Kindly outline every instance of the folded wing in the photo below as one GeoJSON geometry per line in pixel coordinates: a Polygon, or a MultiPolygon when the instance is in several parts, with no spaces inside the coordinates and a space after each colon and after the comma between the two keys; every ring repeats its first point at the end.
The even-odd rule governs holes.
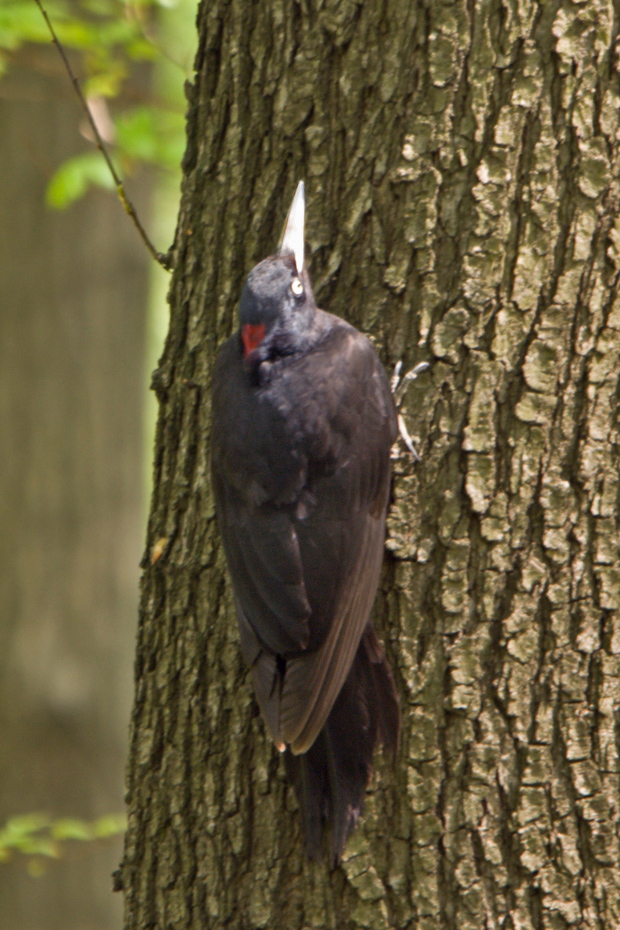
{"type": "MultiPolygon", "coordinates": [[[[250,666],[257,698],[271,735],[278,746],[289,745],[294,753],[306,752],[319,734],[347,677],[370,616],[383,558],[385,515],[389,490],[389,452],[396,430],[395,411],[387,379],[373,350],[362,336],[342,324],[338,351],[312,355],[311,378],[299,364],[288,378],[280,378],[277,389],[300,398],[301,411],[295,411],[302,438],[321,436],[319,456],[308,439],[302,484],[294,500],[276,504],[277,492],[264,502],[243,492],[253,479],[227,481],[226,454],[214,442],[213,475],[217,512],[233,583],[244,657],[250,666]]],[[[218,404],[215,400],[214,431],[218,430],[218,404]]],[[[260,448],[269,447],[262,435],[260,448]]],[[[221,399],[220,410],[231,400],[221,399]]]]}

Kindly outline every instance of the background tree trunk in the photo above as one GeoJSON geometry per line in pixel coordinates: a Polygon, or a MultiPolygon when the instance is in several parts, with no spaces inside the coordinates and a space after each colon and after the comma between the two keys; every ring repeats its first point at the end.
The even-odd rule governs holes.
{"type": "MultiPolygon", "coordinates": [[[[47,55],[27,48],[2,80],[0,92],[0,449],[0,819],[35,812],[86,819],[122,811],[127,724],[131,701],[131,659],[135,638],[135,613],[142,514],[143,388],[149,258],[118,203],[108,195],[94,192],[62,215],[44,206],[46,183],[61,162],[85,147],[78,134],[80,107],[54,50],[47,55]],[[39,74],[26,66],[32,55],[47,73],[39,74]]],[[[0,925],[13,930],[110,930],[119,926],[121,911],[111,892],[111,873],[121,851],[117,841],[72,847],[38,879],[28,875],[23,857],[0,867],[0,925]]],[[[146,206],[144,185],[138,198],[146,206]]]]}
{"type": "Polygon", "coordinates": [[[153,499],[144,569],[128,789],[130,821],[123,867],[127,930],[142,928],[459,928],[616,928],[620,919],[619,776],[618,378],[620,367],[618,172],[618,12],[606,3],[529,3],[303,2],[217,0],[200,5],[196,82],[189,93],[188,140],[167,345],[154,381],[160,402],[153,499]],[[273,251],[297,180],[306,178],[309,265],[319,305],[348,318],[376,340],[387,368],[428,359],[432,368],[410,388],[404,415],[423,452],[420,464],[398,457],[385,568],[375,611],[401,693],[404,739],[394,772],[379,759],[363,819],[338,870],[304,861],[294,796],[258,715],[239,650],[235,618],[214,518],[209,481],[209,379],[217,346],[232,331],[243,278],[255,262],[273,251]]]}

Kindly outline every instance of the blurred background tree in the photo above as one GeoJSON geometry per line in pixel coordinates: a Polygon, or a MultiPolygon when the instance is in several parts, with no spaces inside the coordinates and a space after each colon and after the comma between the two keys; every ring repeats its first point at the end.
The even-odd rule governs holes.
{"type": "MultiPolygon", "coordinates": [[[[32,0],[20,0],[0,6],[0,286],[3,297],[0,319],[0,433],[3,442],[0,487],[0,824],[12,821],[0,845],[0,925],[20,930],[98,930],[120,926],[120,904],[111,893],[111,873],[120,858],[120,842],[100,839],[119,830],[119,819],[106,817],[123,811],[123,782],[131,688],[138,571],[150,468],[151,422],[146,387],[164,325],[167,275],[153,264],[117,200],[101,156],[87,136],[84,117],[40,13],[32,0]],[[71,819],[49,824],[49,818],[99,819],[92,827],[71,819]],[[59,841],[79,836],[96,842],[77,846],[59,841]],[[11,848],[31,855],[10,857],[11,848]]],[[[98,124],[152,239],[164,251],[172,236],[183,146],[183,81],[192,61],[194,2],[134,4],[97,0],[87,3],[46,5],[95,113],[98,124]]]]}

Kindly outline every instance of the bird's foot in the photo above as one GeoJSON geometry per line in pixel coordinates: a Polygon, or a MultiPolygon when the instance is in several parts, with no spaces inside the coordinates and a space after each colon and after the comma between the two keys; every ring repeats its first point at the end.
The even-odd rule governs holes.
{"type": "Polygon", "coordinates": [[[391,388],[397,408],[400,408],[404,395],[409,384],[418,377],[417,376],[430,367],[430,362],[421,362],[405,374],[401,376],[402,366],[402,360],[395,365],[394,373],[390,383],[391,388]]]}
{"type": "Polygon", "coordinates": [[[400,361],[396,364],[390,384],[398,414],[398,424],[400,436],[415,461],[419,461],[420,457],[414,445],[404,420],[400,412],[400,407],[403,401],[408,385],[414,380],[424,371],[430,367],[429,362],[421,362],[401,377],[402,361],[400,361]]]}

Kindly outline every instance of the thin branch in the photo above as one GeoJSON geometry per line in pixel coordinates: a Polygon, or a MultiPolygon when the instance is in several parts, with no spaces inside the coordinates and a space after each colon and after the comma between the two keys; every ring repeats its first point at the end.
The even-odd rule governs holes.
{"type": "Polygon", "coordinates": [[[98,148],[105,160],[114,181],[118,195],[125,210],[132,220],[152,257],[163,267],[167,270],[171,270],[171,260],[168,254],[160,253],[155,249],[142,225],[132,204],[127,196],[122,182],[117,173],[100,134],[88,104],[82,92],[78,81],[73,72],[66,54],[57,36],[47,13],[40,0],[35,0],[45,20],[51,35],[53,43],[59,51],[67,72],[86,115],[91,128],[98,148]]]}

